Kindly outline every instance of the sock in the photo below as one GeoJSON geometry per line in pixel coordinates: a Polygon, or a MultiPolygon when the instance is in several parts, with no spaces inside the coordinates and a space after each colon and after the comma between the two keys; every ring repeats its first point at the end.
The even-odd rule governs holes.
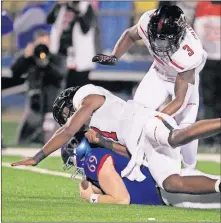
{"type": "Polygon", "coordinates": [[[215,190],[217,193],[221,192],[221,181],[219,180],[217,180],[215,184],[215,190]]]}
{"type": "Polygon", "coordinates": [[[198,140],[195,140],[187,144],[180,147],[181,148],[181,152],[183,157],[183,163],[185,168],[195,169],[197,160],[196,161],[197,156],[198,140]]]}

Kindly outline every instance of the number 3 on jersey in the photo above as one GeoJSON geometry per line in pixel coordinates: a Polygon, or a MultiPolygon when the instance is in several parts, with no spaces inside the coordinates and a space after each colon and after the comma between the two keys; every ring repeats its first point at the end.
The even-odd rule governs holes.
{"type": "Polygon", "coordinates": [[[191,56],[195,53],[194,52],[187,44],[182,47],[184,48],[182,49],[187,50],[189,56],[191,56]]]}

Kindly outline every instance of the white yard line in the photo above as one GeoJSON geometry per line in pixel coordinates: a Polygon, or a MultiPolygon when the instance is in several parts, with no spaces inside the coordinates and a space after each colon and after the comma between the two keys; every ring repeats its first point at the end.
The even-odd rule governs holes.
{"type": "Polygon", "coordinates": [[[214,162],[221,163],[221,154],[198,154],[197,156],[197,160],[200,161],[210,161],[214,162]]]}
{"type": "MultiPolygon", "coordinates": [[[[2,162],[2,166],[5,167],[21,170],[25,170],[34,172],[42,174],[65,177],[66,178],[70,178],[71,176],[71,174],[62,172],[54,171],[46,169],[30,166],[20,166],[12,167],[10,163],[8,162],[2,162]]],[[[8,149],[4,151],[3,150],[2,155],[9,155],[31,156],[35,154],[38,149],[15,149],[8,149]],[[17,151],[14,153],[12,152],[17,151]],[[7,150],[7,154],[6,152],[7,150]]],[[[215,162],[220,163],[220,155],[218,154],[198,154],[197,158],[198,158],[199,161],[211,161],[215,162]]],[[[76,179],[82,179],[82,177],[80,176],[76,176],[76,179]]],[[[56,153],[53,155],[58,157],[58,152],[56,155],[56,153]]],[[[60,157],[60,153],[59,151],[59,155],[60,157]]]]}
{"type": "MultiPolygon", "coordinates": [[[[2,155],[13,156],[18,156],[27,157],[34,156],[38,151],[39,153],[40,148],[8,148],[4,150],[2,150],[2,155]]],[[[56,151],[49,156],[51,157],[61,157],[61,152],[62,151],[58,150],[56,151]]]]}
{"type": "MultiPolygon", "coordinates": [[[[2,151],[2,155],[12,156],[16,156],[29,157],[34,155],[41,149],[29,148],[7,148],[7,149],[2,151]]],[[[220,163],[221,161],[221,155],[219,154],[198,154],[197,156],[197,160],[200,161],[210,161],[220,163]]],[[[61,155],[61,154],[60,150],[58,150],[56,151],[49,156],[51,157],[60,157],[61,155]]]]}
{"type": "MultiPolygon", "coordinates": [[[[71,174],[67,173],[60,172],[56,171],[49,170],[31,166],[20,166],[12,167],[10,163],[8,162],[2,162],[2,166],[5,167],[7,167],[20,170],[25,170],[39,173],[44,174],[56,176],[62,176],[60,177],[70,178],[71,176],[71,174]]],[[[76,179],[82,179],[82,177],[78,176],[76,176],[76,179]]]]}

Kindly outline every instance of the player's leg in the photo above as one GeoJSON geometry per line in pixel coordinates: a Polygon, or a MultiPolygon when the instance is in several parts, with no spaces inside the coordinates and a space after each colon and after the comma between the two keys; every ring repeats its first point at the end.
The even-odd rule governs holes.
{"type": "MultiPolygon", "coordinates": [[[[175,118],[180,128],[185,128],[191,125],[191,124],[195,123],[197,117],[199,105],[199,88],[198,90],[199,83],[198,74],[196,74],[195,83],[194,89],[189,99],[188,103],[186,107],[182,112],[182,113],[177,115],[175,118]]],[[[181,152],[183,156],[183,163],[186,168],[190,168],[194,169],[196,165],[196,160],[198,145],[198,140],[193,140],[195,141],[192,141],[187,144],[181,146],[181,152]]]]}
{"type": "Polygon", "coordinates": [[[196,139],[204,138],[212,136],[221,132],[221,118],[216,118],[218,119],[213,119],[197,121],[197,122],[193,124],[188,127],[181,129],[177,129],[173,130],[169,136],[169,144],[173,147],[178,147],[178,146],[186,144],[196,139]]]}
{"type": "Polygon", "coordinates": [[[169,177],[164,180],[163,185],[164,189],[169,192],[174,193],[179,193],[198,194],[207,194],[211,193],[220,192],[221,188],[221,185],[220,180],[211,179],[211,178],[204,176],[182,176],[174,174],[175,175],[170,175],[169,177]]]}
{"type": "MultiPolygon", "coordinates": [[[[186,96],[185,101],[185,107],[180,113],[176,113],[174,117],[177,122],[178,126],[181,128],[185,128],[194,123],[195,123],[197,117],[199,104],[199,88],[198,90],[199,82],[199,74],[198,74],[201,68],[200,66],[200,68],[196,70],[195,77],[195,83],[193,87],[193,90],[189,96],[186,96]]],[[[181,147],[181,152],[183,156],[183,162],[185,167],[194,168],[195,168],[196,163],[196,159],[198,144],[198,140],[195,140],[181,147]]],[[[168,91],[174,99],[175,96],[174,93],[174,84],[165,81],[165,85],[168,91]]]]}
{"type": "Polygon", "coordinates": [[[146,137],[149,139],[154,146],[155,147],[161,146],[166,147],[171,147],[170,143],[168,141],[169,137],[171,133],[174,129],[179,129],[179,127],[176,122],[175,119],[170,116],[167,115],[159,112],[158,113],[156,112],[157,115],[154,117],[149,119],[144,129],[146,137]]]}
{"type": "Polygon", "coordinates": [[[215,134],[221,133],[221,118],[215,119],[197,121],[197,122],[191,125],[186,128],[180,129],[173,118],[167,115],[162,113],[158,113],[158,115],[153,118],[149,119],[144,129],[146,137],[157,146],[166,146],[175,148],[189,143],[190,142],[197,139],[209,137],[215,134]]]}
{"type": "MultiPolygon", "coordinates": [[[[176,207],[191,208],[201,208],[205,209],[216,208],[220,208],[221,206],[221,194],[219,193],[205,194],[198,195],[188,194],[177,194],[166,192],[167,191],[161,189],[161,195],[163,200],[167,205],[171,205],[176,207]]],[[[212,179],[219,180],[221,176],[216,175],[206,174],[198,170],[186,168],[181,170],[181,176],[204,176],[208,177],[212,179]]]]}
{"type": "Polygon", "coordinates": [[[164,103],[169,94],[165,87],[163,82],[158,76],[157,71],[153,68],[153,64],[150,69],[144,77],[138,87],[136,91],[133,99],[138,102],[145,105],[147,107],[154,109],[154,110],[164,103]]]}
{"type": "Polygon", "coordinates": [[[173,207],[189,208],[208,209],[220,209],[221,207],[221,195],[220,193],[202,194],[198,195],[192,194],[170,193],[162,189],[160,191],[162,199],[166,205],[175,206],[173,207]]]}
{"type": "Polygon", "coordinates": [[[181,170],[181,174],[179,175],[184,176],[204,176],[208,177],[212,179],[218,180],[221,179],[221,176],[217,175],[207,174],[200,171],[196,169],[190,169],[186,168],[181,170]]]}
{"type": "Polygon", "coordinates": [[[220,180],[211,179],[205,176],[180,176],[181,170],[181,163],[179,159],[173,159],[163,154],[159,154],[159,153],[153,150],[151,155],[148,160],[148,167],[152,176],[160,188],[164,189],[168,192],[175,193],[179,193],[202,194],[219,192],[221,188],[220,180]]]}

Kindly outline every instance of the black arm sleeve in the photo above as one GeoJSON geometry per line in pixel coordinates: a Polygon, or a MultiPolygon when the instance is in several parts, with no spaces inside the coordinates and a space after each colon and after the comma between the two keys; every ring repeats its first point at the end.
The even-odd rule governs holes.
{"type": "Polygon", "coordinates": [[[83,16],[79,16],[78,19],[79,22],[83,33],[86,34],[90,29],[90,28],[92,25],[94,21],[95,15],[93,9],[91,5],[89,5],[87,11],[83,16]]]}
{"type": "Polygon", "coordinates": [[[31,57],[26,58],[22,55],[23,56],[18,57],[14,63],[12,64],[11,69],[13,77],[14,78],[20,78],[23,74],[27,72],[31,64],[32,66],[33,62],[33,58],[31,57]]]}
{"type": "Polygon", "coordinates": [[[53,24],[55,21],[57,17],[58,11],[59,13],[60,5],[59,4],[55,4],[54,6],[48,14],[47,17],[47,23],[49,24],[53,24]]]}

